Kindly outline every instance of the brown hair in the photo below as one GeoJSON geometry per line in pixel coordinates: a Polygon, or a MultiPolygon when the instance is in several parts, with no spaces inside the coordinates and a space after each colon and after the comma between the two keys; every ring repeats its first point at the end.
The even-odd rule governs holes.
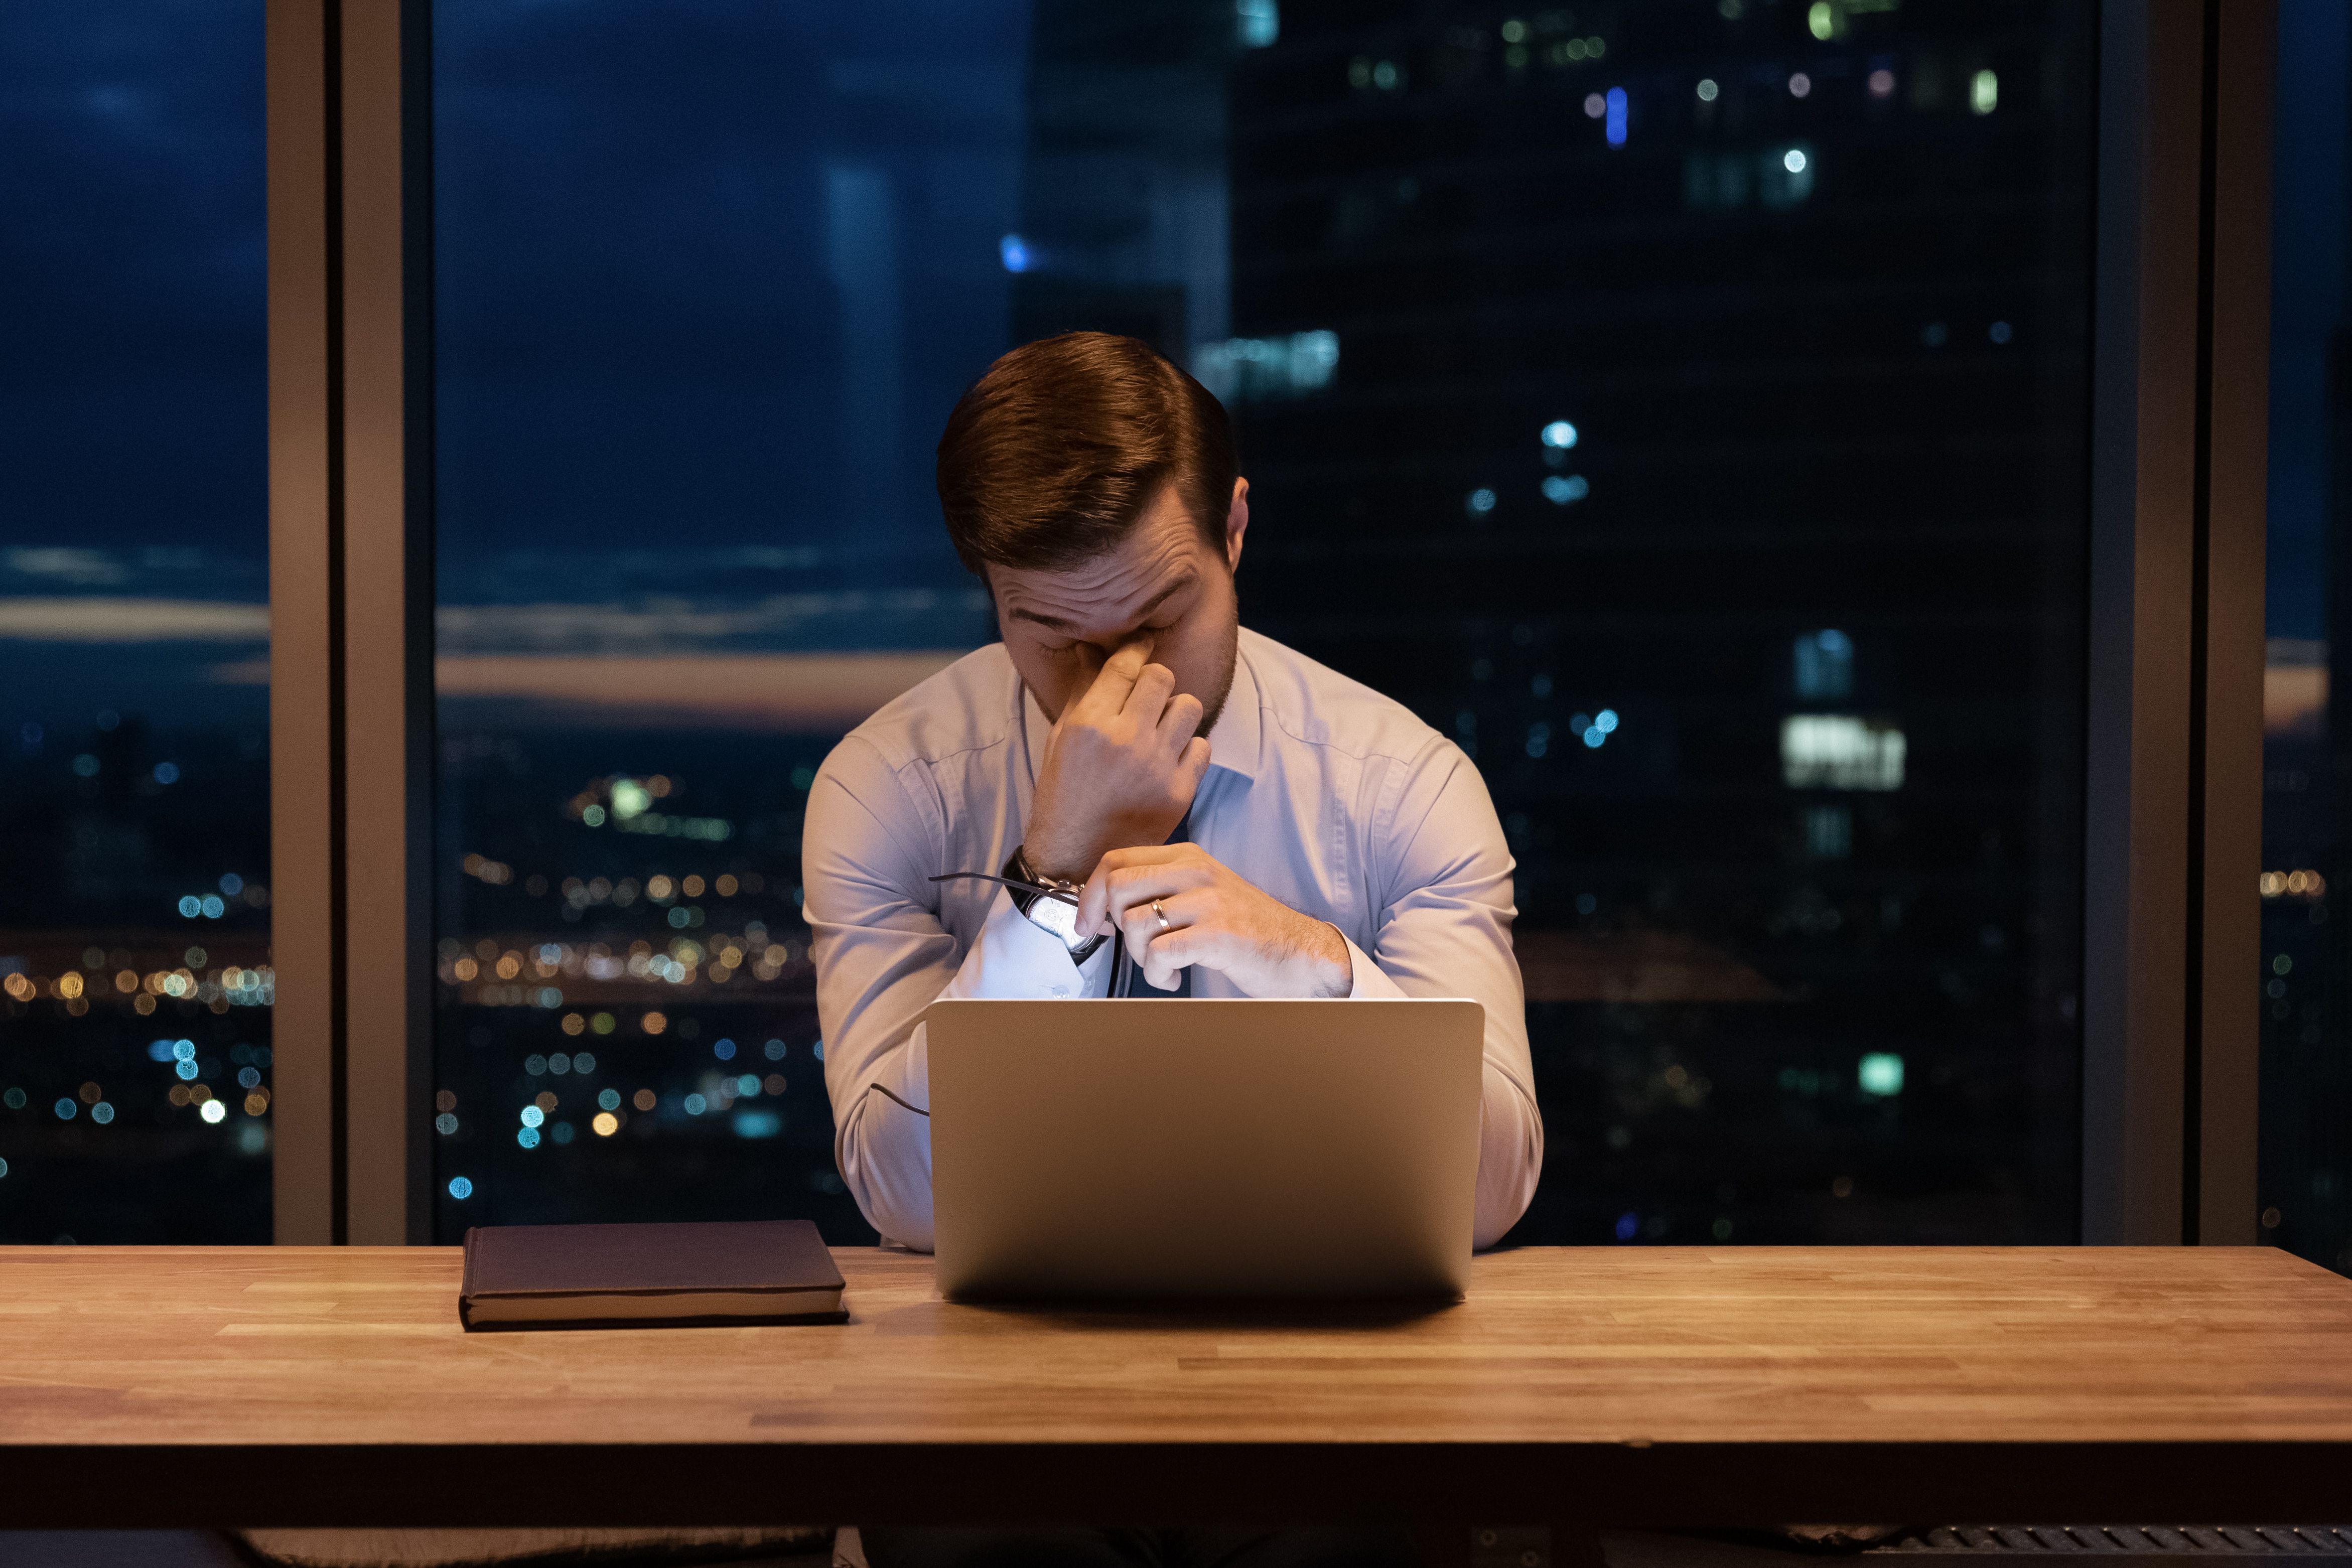
{"type": "Polygon", "coordinates": [[[938,448],[937,486],[948,532],[963,565],[978,575],[990,564],[1022,570],[1061,570],[1108,553],[1170,484],[1206,536],[1221,551],[1237,465],[1229,422],[1220,402],[1197,382],[1139,339],[1077,330],[1030,343],[1003,355],[957,402],[938,448]]]}

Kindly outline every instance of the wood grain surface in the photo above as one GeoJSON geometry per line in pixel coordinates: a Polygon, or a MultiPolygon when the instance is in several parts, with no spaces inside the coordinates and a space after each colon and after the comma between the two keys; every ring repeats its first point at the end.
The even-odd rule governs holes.
{"type": "Polygon", "coordinates": [[[925,1257],[837,1249],[853,1318],[847,1326],[465,1334],[457,1322],[457,1249],[0,1249],[0,1525],[717,1523],[1365,1518],[1727,1524],[1805,1518],[2317,1516],[2352,1501],[2352,1282],[2269,1249],[1637,1249],[1519,1250],[1478,1259],[1470,1299],[1445,1308],[1012,1309],[941,1302],[925,1257]]]}

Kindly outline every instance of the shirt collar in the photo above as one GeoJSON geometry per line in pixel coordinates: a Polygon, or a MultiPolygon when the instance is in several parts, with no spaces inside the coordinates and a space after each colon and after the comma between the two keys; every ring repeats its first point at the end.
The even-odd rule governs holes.
{"type": "MultiPolygon", "coordinates": [[[[1254,779],[1262,739],[1259,688],[1245,651],[1237,648],[1234,677],[1224,706],[1208,737],[1212,748],[1212,768],[1230,772],[1244,779],[1254,779]]],[[[1033,768],[1042,757],[1053,726],[1024,683],[1022,689],[1023,719],[1033,768]]]]}

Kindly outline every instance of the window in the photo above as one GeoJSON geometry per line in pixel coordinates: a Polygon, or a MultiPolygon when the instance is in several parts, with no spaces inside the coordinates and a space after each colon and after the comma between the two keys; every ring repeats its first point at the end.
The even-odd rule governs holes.
{"type": "Polygon", "coordinates": [[[886,700],[992,635],[985,600],[940,544],[928,456],[948,407],[1003,342],[1017,270],[1027,16],[1001,3],[908,20],[838,8],[741,5],[656,15],[626,5],[449,7],[436,18],[440,795],[434,1195],[442,1238],[492,1218],[814,1216],[837,1242],[870,1238],[835,1172],[805,925],[798,915],[799,817],[814,769],[841,734],[886,700]]]}
{"type": "Polygon", "coordinates": [[[2075,1234],[2082,579],[2091,56],[2084,16],[2063,5],[1802,8],[1722,0],[1606,12],[1461,13],[1442,26],[1374,13],[1286,18],[1280,45],[1238,57],[1229,75],[1233,330],[1265,343],[1307,329],[1337,334],[1337,371],[1327,388],[1242,397],[1244,450],[1258,518],[1243,601],[1255,625],[1408,702],[1474,754],[1518,856],[1519,946],[1549,1150],[1523,1241],[2067,1240],[2075,1234]]]}
{"type": "Polygon", "coordinates": [[[1409,703],[1477,759],[1519,857],[1520,944],[1550,1151],[1524,1241],[2066,1240],[2076,1229],[2091,38],[2078,8],[2019,1],[1968,13],[1690,0],[1615,12],[1296,13],[1270,5],[997,4],[932,15],[740,5],[653,18],[620,4],[444,9],[436,36],[440,780],[435,1199],[443,1238],[482,1219],[809,1213],[838,1241],[866,1234],[835,1182],[796,877],[800,790],[833,740],[884,699],[992,634],[985,599],[953,564],[929,495],[929,451],[954,396],[1003,348],[1070,327],[1133,332],[1188,363],[1235,413],[1257,520],[1241,586],[1248,622],[1409,703]]]}
{"type": "Polygon", "coordinates": [[[199,10],[145,3],[100,8],[36,0],[0,17],[0,127],[9,219],[0,235],[0,884],[8,894],[0,931],[0,1242],[251,1242],[269,1239],[272,1075],[264,321],[262,6],[240,0],[199,10]]]}

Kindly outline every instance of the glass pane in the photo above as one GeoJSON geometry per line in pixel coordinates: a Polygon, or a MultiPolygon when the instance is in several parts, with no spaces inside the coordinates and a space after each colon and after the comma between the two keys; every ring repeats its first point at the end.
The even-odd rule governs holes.
{"type": "Polygon", "coordinates": [[[1475,14],[1441,26],[1303,8],[1275,47],[1244,56],[1232,85],[1233,316],[1238,342],[1286,350],[1289,378],[1241,378],[1246,465],[1270,527],[1244,603],[1258,626],[1405,700],[1475,756],[1518,855],[1519,948],[1548,1141],[1545,1182],[1518,1233],[1522,1240],[2068,1241],[2077,1229],[2079,903],[2089,38],[2079,7],[1722,4],[1475,14]],[[1330,384],[1298,386],[1316,330],[1337,335],[1330,384]]]}
{"type": "Polygon", "coordinates": [[[437,1228],[452,1239],[469,1223],[558,1218],[815,1217],[836,1242],[871,1239],[835,1173],[798,883],[800,812],[813,771],[842,733],[885,700],[988,637],[986,604],[938,539],[927,457],[943,411],[1003,341],[1009,278],[997,258],[1017,197],[1024,17],[1013,4],[938,6],[915,28],[897,11],[754,4],[671,8],[468,5],[436,16],[441,800],[438,843],[437,1228]]]}
{"type": "Polygon", "coordinates": [[[2262,952],[2263,1063],[2259,1187],[2261,1239],[2340,1271],[2352,1272],[2352,1057],[2347,1057],[2343,1001],[2347,931],[2330,924],[2329,883],[2342,884],[2347,727],[2330,695],[2350,688],[2332,680],[2335,653],[2352,649],[2352,639],[2334,630],[2352,607],[2345,596],[2346,481],[2347,272],[2346,214],[2352,193],[2352,162],[2347,159],[2347,76],[2352,69],[2352,18],[2327,0],[2287,0],[2282,5],[2274,156],[2268,523],[2268,658],[2263,703],[2265,732],[2262,952]]]}
{"type": "Polygon", "coordinates": [[[929,454],[957,392],[1008,346],[1073,327],[1137,334],[1187,363],[1234,412],[1256,522],[1241,580],[1244,622],[1404,701],[1475,757],[1519,857],[1519,946],[1549,1148],[1522,1241],[2070,1240],[2076,1233],[2082,670],[2090,39],[2080,8],[2027,0],[1966,7],[1695,0],[1586,11],[1005,0],[961,7],[708,5],[651,19],[619,3],[445,11],[436,47],[442,545],[441,1234],[488,1218],[811,1213],[840,1241],[866,1235],[834,1175],[796,881],[800,789],[834,740],[877,703],[992,633],[985,600],[954,565],[929,493],[929,454]]]}
{"type": "Polygon", "coordinates": [[[62,0],[24,0],[0,16],[0,187],[9,216],[0,232],[0,886],[8,894],[0,932],[0,1242],[267,1242],[270,1238],[267,518],[262,4],[245,0],[198,8],[144,0],[96,8],[62,0]]]}

